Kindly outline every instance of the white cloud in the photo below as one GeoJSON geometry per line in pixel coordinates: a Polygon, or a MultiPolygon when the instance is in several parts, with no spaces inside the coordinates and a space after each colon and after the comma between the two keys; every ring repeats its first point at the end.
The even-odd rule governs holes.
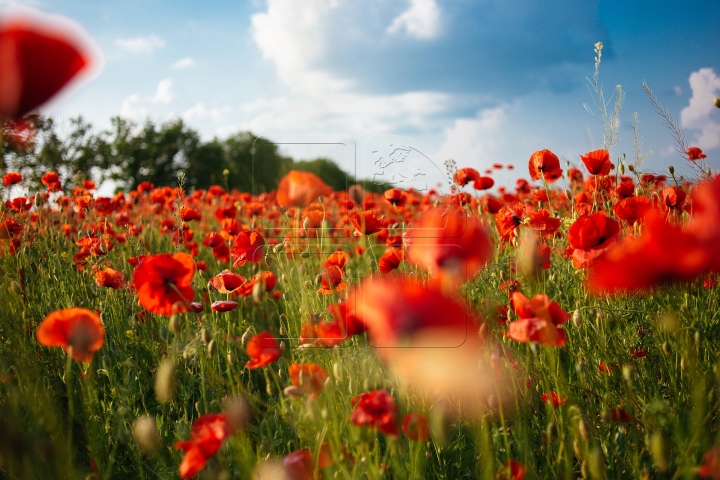
{"type": "Polygon", "coordinates": [[[435,0],[410,0],[410,7],[394,19],[387,29],[387,33],[394,34],[403,31],[408,35],[420,39],[431,39],[436,37],[440,34],[441,28],[441,11],[435,0]]]}
{"type": "Polygon", "coordinates": [[[158,83],[157,90],[153,98],[152,99],[153,103],[159,103],[168,104],[173,100],[174,96],[172,92],[172,78],[167,78],[162,80],[158,83]]]}
{"type": "Polygon", "coordinates": [[[268,0],[268,8],[266,12],[256,14],[251,17],[254,40],[261,50],[264,57],[274,62],[283,81],[290,82],[295,74],[311,67],[313,63],[319,60],[326,51],[325,33],[326,21],[329,14],[337,5],[337,1],[331,0],[268,0]]]}
{"type": "Polygon", "coordinates": [[[117,39],[114,44],[123,50],[135,53],[149,54],[158,48],[164,47],[166,43],[163,39],[156,35],[151,35],[144,37],[140,37],[125,39],[117,39]]]}
{"type": "Polygon", "coordinates": [[[182,69],[191,67],[195,65],[195,62],[193,58],[189,57],[186,57],[178,61],[173,64],[172,68],[177,69],[182,69]]]}
{"type": "Polygon", "coordinates": [[[703,149],[711,149],[720,146],[720,123],[711,117],[715,109],[713,102],[714,97],[720,96],[720,79],[711,68],[703,68],[689,75],[689,83],[693,93],[688,106],[681,111],[681,127],[695,131],[695,136],[692,144],[703,149]]]}
{"type": "Polygon", "coordinates": [[[134,94],[127,97],[123,100],[122,106],[119,114],[122,118],[133,121],[137,121],[143,118],[147,115],[146,109],[139,105],[140,101],[140,95],[134,94]]]}
{"type": "Polygon", "coordinates": [[[216,122],[222,121],[232,110],[232,108],[228,106],[220,108],[221,107],[206,108],[203,102],[199,101],[191,107],[182,113],[182,120],[189,121],[195,119],[211,119],[216,122]]]}
{"type": "Polygon", "coordinates": [[[683,94],[682,89],[680,86],[677,85],[673,87],[673,89],[674,93],[679,96],[683,94]]]}
{"type": "Polygon", "coordinates": [[[438,150],[438,157],[444,160],[452,158],[456,160],[460,166],[485,167],[503,157],[501,149],[507,141],[503,133],[507,125],[509,105],[501,105],[501,106],[482,110],[477,113],[476,117],[456,119],[452,127],[445,129],[444,136],[444,142],[438,150]]]}
{"type": "Polygon", "coordinates": [[[411,91],[394,94],[368,94],[355,91],[356,82],[350,78],[344,78],[318,67],[328,50],[328,33],[336,19],[332,16],[340,4],[337,0],[311,0],[300,2],[293,0],[269,0],[267,12],[253,15],[252,20],[254,39],[264,56],[275,64],[280,79],[286,86],[280,96],[274,99],[263,99],[242,105],[243,112],[257,115],[242,126],[260,133],[301,132],[308,133],[310,127],[314,133],[351,132],[372,135],[405,129],[422,130],[429,128],[430,117],[446,112],[453,106],[449,95],[433,91],[411,91]]]}

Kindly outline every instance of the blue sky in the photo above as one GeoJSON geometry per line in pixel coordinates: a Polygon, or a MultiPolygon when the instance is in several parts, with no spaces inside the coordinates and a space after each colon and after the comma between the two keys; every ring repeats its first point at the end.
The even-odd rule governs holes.
{"type": "Polygon", "coordinates": [[[591,148],[586,132],[589,127],[597,149],[603,144],[600,125],[582,106],[593,101],[586,80],[594,70],[593,43],[604,42],[600,79],[609,94],[618,83],[626,93],[615,156],[631,152],[630,121],[636,111],[645,150],[653,150],[643,167],[659,173],[671,164],[682,170],[683,159],[673,151],[673,140],[654,113],[641,85],[644,79],[686,132],[690,144],[702,147],[714,167],[720,167],[720,110],[711,106],[712,97],[720,95],[720,28],[720,1],[677,1],[501,0],[269,0],[236,1],[144,0],[102,2],[86,0],[0,0],[0,5],[21,4],[75,19],[93,36],[104,56],[104,69],[93,82],[47,106],[46,111],[62,120],[81,114],[99,129],[108,128],[110,117],[120,115],[139,122],[147,118],[162,122],[180,116],[207,139],[246,130],[281,141],[305,143],[341,142],[341,146],[285,146],[287,153],[300,157],[327,155],[361,176],[372,170],[372,157],[383,149],[411,145],[438,166],[451,157],[460,165],[483,169],[495,162],[515,163],[520,174],[527,175],[526,164],[533,151],[547,148],[574,163],[591,148]]]}

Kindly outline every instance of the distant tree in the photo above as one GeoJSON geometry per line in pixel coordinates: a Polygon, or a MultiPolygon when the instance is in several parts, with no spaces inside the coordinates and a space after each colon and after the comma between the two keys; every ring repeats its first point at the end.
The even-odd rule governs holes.
{"type": "Polygon", "coordinates": [[[108,173],[108,177],[129,190],[136,188],[141,183],[147,181],[157,185],[177,185],[177,174],[190,166],[190,159],[197,159],[196,151],[200,143],[199,134],[186,126],[181,119],[175,119],[162,124],[158,127],[148,119],[139,131],[135,123],[115,116],[111,121],[114,130],[105,134],[109,137],[109,147],[104,153],[102,165],[108,173]]]}
{"type": "Polygon", "coordinates": [[[293,165],[292,169],[306,171],[313,173],[319,177],[328,185],[337,191],[345,190],[350,186],[355,183],[355,179],[349,174],[344,171],[332,160],[325,158],[316,158],[318,159],[307,161],[296,161],[293,165]]]}

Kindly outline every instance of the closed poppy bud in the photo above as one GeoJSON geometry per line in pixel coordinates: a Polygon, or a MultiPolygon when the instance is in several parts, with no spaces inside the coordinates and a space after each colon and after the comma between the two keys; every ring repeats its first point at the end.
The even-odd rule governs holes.
{"type": "Polygon", "coordinates": [[[155,390],[157,398],[160,403],[165,403],[171,400],[174,392],[174,372],[175,368],[173,362],[169,359],[165,358],[160,363],[156,373],[155,390]]]}
{"type": "Polygon", "coordinates": [[[216,344],[214,340],[215,339],[211,339],[209,343],[208,341],[207,348],[207,354],[208,358],[213,358],[216,352],[217,348],[216,344]]]}
{"type": "Polygon", "coordinates": [[[662,350],[665,355],[669,355],[670,354],[672,349],[671,348],[668,342],[664,342],[662,346],[662,350]]]}
{"type": "Polygon", "coordinates": [[[716,97],[715,97],[713,101],[714,106],[718,108],[720,108],[720,98],[716,97]]]}
{"type": "Polygon", "coordinates": [[[178,315],[177,314],[173,314],[170,318],[168,327],[170,331],[174,333],[175,335],[179,335],[181,333],[182,327],[181,321],[178,315]]]}
{"type": "Polygon", "coordinates": [[[204,344],[208,344],[211,341],[213,337],[211,332],[204,327],[201,330],[200,334],[201,340],[204,344]]]}
{"type": "Polygon", "coordinates": [[[254,303],[260,303],[263,299],[265,292],[265,285],[261,282],[257,282],[253,287],[252,294],[254,303]]]}
{"type": "Polygon", "coordinates": [[[304,252],[300,252],[302,253],[300,254],[302,258],[309,258],[310,255],[308,251],[302,251],[304,252]]]}
{"type": "Polygon", "coordinates": [[[149,415],[142,415],[135,420],[133,424],[132,430],[135,441],[141,449],[147,453],[156,453],[160,447],[160,439],[158,433],[156,421],[154,417],[149,415]]]}
{"type": "Polygon", "coordinates": [[[333,365],[333,372],[334,378],[338,381],[342,381],[343,377],[342,372],[342,368],[339,362],[335,362],[333,365]]]}
{"type": "Polygon", "coordinates": [[[579,329],[582,323],[582,315],[580,310],[576,309],[573,313],[572,317],[572,321],[574,325],[579,329]]]}
{"type": "Polygon", "coordinates": [[[618,168],[621,176],[625,174],[625,165],[622,163],[620,163],[618,168]]]}
{"type": "Polygon", "coordinates": [[[248,328],[241,338],[241,345],[245,345],[245,344],[250,338],[253,335],[252,328],[248,328]]]}
{"type": "Polygon", "coordinates": [[[630,172],[635,172],[635,167],[632,165],[628,165],[628,167],[627,167],[630,172]]]}
{"type": "Polygon", "coordinates": [[[674,166],[670,165],[672,166],[668,166],[668,169],[667,169],[670,174],[670,175],[674,175],[675,171],[674,166]]]}
{"type": "Polygon", "coordinates": [[[22,288],[18,282],[14,281],[12,281],[11,284],[11,290],[17,295],[22,295],[22,288]]]}
{"type": "Polygon", "coordinates": [[[230,365],[234,365],[235,361],[235,356],[233,352],[228,352],[227,354],[227,358],[228,362],[230,365]]]}

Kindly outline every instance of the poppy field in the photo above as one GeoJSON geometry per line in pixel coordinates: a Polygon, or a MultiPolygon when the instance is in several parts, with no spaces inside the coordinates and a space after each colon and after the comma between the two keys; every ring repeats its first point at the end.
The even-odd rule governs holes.
{"type": "MultiPolygon", "coordinates": [[[[93,180],[73,181],[54,171],[41,172],[41,182],[29,181],[26,172],[4,170],[0,222],[0,478],[96,479],[235,478],[277,479],[426,478],[720,478],[719,362],[720,180],[699,148],[682,144],[682,158],[695,175],[659,174],[611,153],[612,134],[603,146],[565,164],[541,144],[528,160],[493,164],[483,172],[446,161],[447,185],[424,191],[392,187],[377,194],[357,183],[335,190],[313,173],[293,169],[268,192],[242,192],[223,185],[187,190],[182,173],[174,186],[147,183],[110,197],[98,196],[93,180]],[[511,185],[496,185],[494,177],[511,168],[526,177],[511,185]]],[[[18,140],[23,117],[50,97],[84,66],[82,48],[28,23],[0,27],[0,47],[10,38],[20,49],[0,58],[0,108],[6,143],[18,140]],[[31,77],[50,57],[69,66],[47,85],[31,77]]]]}

